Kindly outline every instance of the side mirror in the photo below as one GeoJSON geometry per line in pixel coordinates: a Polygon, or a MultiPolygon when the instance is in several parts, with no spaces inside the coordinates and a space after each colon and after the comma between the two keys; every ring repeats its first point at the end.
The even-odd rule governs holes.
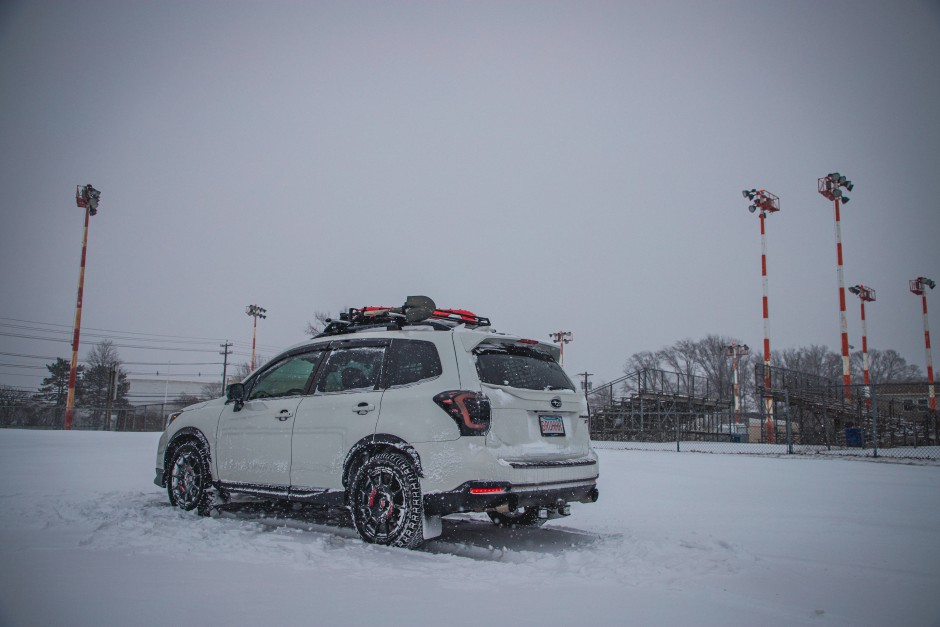
{"type": "Polygon", "coordinates": [[[245,389],[243,383],[234,383],[227,386],[226,403],[235,403],[234,411],[240,411],[244,404],[245,389]]]}

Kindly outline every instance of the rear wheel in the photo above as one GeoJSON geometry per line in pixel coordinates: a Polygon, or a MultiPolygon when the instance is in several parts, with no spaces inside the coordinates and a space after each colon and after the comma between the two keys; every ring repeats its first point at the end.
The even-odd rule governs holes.
{"type": "Polygon", "coordinates": [[[537,528],[542,526],[546,520],[538,517],[538,507],[529,507],[521,511],[510,513],[503,513],[492,511],[486,512],[494,524],[505,527],[520,526],[537,528]]]}
{"type": "Polygon", "coordinates": [[[423,503],[418,476],[410,461],[395,453],[382,453],[370,459],[359,469],[352,483],[349,500],[354,524],[361,538],[366,542],[397,547],[414,548],[423,543],[423,503]]]}
{"type": "Polygon", "coordinates": [[[201,515],[208,515],[211,503],[210,491],[211,487],[211,478],[207,456],[202,447],[193,442],[186,442],[174,450],[168,469],[167,489],[169,498],[172,505],[186,511],[196,510],[201,515]]]}

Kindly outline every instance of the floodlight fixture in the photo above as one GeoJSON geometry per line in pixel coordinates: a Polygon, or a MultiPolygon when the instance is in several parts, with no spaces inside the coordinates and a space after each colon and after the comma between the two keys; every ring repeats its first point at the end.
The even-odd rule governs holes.
{"type": "Polygon", "coordinates": [[[559,364],[563,366],[564,350],[565,344],[570,343],[573,339],[573,335],[571,331],[557,331],[559,332],[550,333],[549,335],[552,339],[554,343],[560,344],[560,355],[559,364]]]}

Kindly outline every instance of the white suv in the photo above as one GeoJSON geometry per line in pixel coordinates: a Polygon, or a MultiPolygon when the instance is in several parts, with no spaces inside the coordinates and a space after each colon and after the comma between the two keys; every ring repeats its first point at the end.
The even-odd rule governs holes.
{"type": "Polygon", "coordinates": [[[193,405],[173,416],[158,445],[155,484],[166,488],[172,505],[208,514],[214,498],[227,499],[229,492],[348,508],[359,535],[367,542],[412,548],[441,533],[441,516],[459,512],[486,512],[497,525],[538,525],[548,519],[570,514],[569,503],[597,501],[598,461],[590,443],[586,402],[556,361],[558,350],[554,345],[494,332],[486,319],[462,310],[438,310],[427,297],[410,297],[403,308],[353,308],[314,339],[287,350],[227,390],[227,397],[193,405]]]}

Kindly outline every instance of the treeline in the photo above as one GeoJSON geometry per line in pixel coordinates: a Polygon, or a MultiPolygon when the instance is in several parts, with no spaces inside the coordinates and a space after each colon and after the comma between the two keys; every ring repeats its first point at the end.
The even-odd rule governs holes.
{"type": "MultiPolygon", "coordinates": [[[[727,347],[733,344],[742,346],[743,342],[735,338],[718,335],[710,335],[698,340],[684,339],[655,351],[640,351],[630,356],[622,369],[626,375],[645,369],[654,369],[680,373],[686,376],[704,377],[710,390],[716,390],[720,400],[731,400],[733,383],[732,358],[727,355],[727,347]]],[[[789,369],[841,382],[842,356],[825,346],[811,345],[803,347],[771,351],[771,366],[789,369]]],[[[924,381],[923,371],[916,365],[910,364],[895,350],[870,349],[868,353],[871,384],[924,381]]],[[[748,355],[739,356],[739,382],[742,398],[751,398],[756,390],[754,365],[763,362],[762,348],[751,346],[748,355]]],[[[850,364],[853,380],[860,383],[862,378],[862,352],[857,350],[850,355],[850,364]]]]}

